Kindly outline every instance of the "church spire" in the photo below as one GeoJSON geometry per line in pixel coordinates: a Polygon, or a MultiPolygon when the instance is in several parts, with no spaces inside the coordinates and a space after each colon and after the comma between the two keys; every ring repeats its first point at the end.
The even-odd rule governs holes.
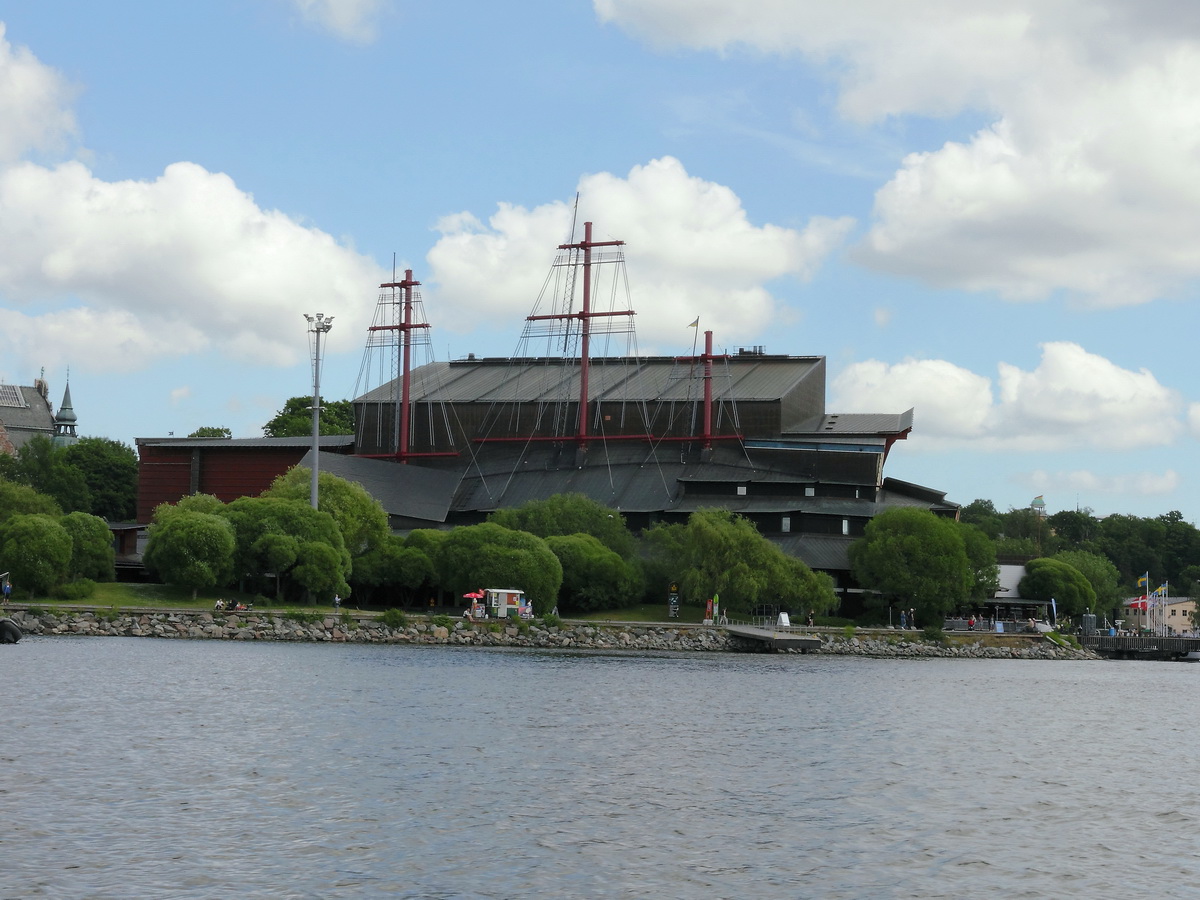
{"type": "Polygon", "coordinates": [[[68,378],[60,408],[54,419],[54,430],[53,445],[58,446],[66,446],[74,443],[78,440],[76,432],[77,417],[72,406],[68,373],[68,378]]]}

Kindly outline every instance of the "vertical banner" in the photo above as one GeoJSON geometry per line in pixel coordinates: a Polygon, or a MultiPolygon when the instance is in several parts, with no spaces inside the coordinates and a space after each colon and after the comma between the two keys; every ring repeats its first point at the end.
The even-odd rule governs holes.
{"type": "Polygon", "coordinates": [[[712,602],[711,617],[714,621],[718,620],[720,616],[719,605],[719,594],[714,594],[712,602]]]}

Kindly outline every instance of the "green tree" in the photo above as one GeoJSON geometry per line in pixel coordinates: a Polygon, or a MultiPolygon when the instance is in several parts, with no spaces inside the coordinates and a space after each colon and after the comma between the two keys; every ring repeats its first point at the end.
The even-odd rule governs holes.
{"type": "Polygon", "coordinates": [[[1112,562],[1103,555],[1080,550],[1065,550],[1056,554],[1052,559],[1068,564],[1077,570],[1087,579],[1095,594],[1095,612],[1116,619],[1114,612],[1123,600],[1120,589],[1120,574],[1112,562]]]}
{"type": "Polygon", "coordinates": [[[959,509],[959,522],[976,526],[994,541],[999,537],[1003,529],[1003,520],[991,500],[977,499],[959,509]]]}
{"type": "Polygon", "coordinates": [[[624,557],[607,547],[591,534],[577,533],[568,535],[555,535],[544,539],[563,567],[563,581],[558,598],[560,607],[565,611],[582,611],[620,608],[635,605],[642,597],[642,587],[639,568],[628,557],[624,557]]]}
{"type": "Polygon", "coordinates": [[[980,601],[994,596],[999,587],[999,569],[996,562],[996,545],[978,526],[959,522],[959,527],[971,572],[971,585],[968,593],[971,600],[980,601]]]}
{"type": "Polygon", "coordinates": [[[64,448],[56,448],[47,436],[36,435],[19,448],[15,464],[11,469],[13,479],[53,498],[64,511],[88,511],[91,506],[91,498],[86,481],[82,473],[68,462],[64,448]]]}
{"type": "Polygon", "coordinates": [[[590,535],[600,541],[604,546],[628,559],[634,556],[636,542],[620,513],[577,492],[551,496],[543,500],[532,500],[516,508],[498,510],[489,515],[488,520],[511,530],[525,531],[543,538],[580,534],[590,535]]]}
{"type": "Polygon", "coordinates": [[[853,575],[863,587],[886,599],[915,610],[920,621],[936,621],[968,601],[974,580],[961,529],[957,523],[924,510],[911,508],[893,508],[880,513],[867,524],[864,536],[850,545],[849,554],[853,575]]]}
{"type": "Polygon", "coordinates": [[[352,582],[360,606],[372,601],[381,589],[401,590],[408,595],[426,584],[431,584],[435,578],[435,570],[432,560],[424,550],[406,546],[405,540],[397,536],[389,535],[382,542],[354,560],[352,582]]]}
{"type": "MultiPolygon", "coordinates": [[[[354,556],[360,555],[384,539],[388,532],[387,515],[380,503],[359,484],[326,472],[318,472],[318,509],[331,515],[340,529],[346,549],[354,556]]],[[[311,502],[311,468],[295,466],[276,478],[269,489],[263,493],[263,497],[311,502]]]]}
{"type": "MultiPolygon", "coordinates": [[[[53,498],[37,491],[28,485],[0,479],[0,524],[16,514],[42,514],[57,518],[63,514],[61,508],[53,498]]],[[[0,458],[12,459],[1,454],[0,458]]]]}
{"type": "Polygon", "coordinates": [[[1082,510],[1064,510],[1051,515],[1047,520],[1054,534],[1059,538],[1063,549],[1085,549],[1098,533],[1098,524],[1090,509],[1082,510]]]}
{"type": "MultiPolygon", "coordinates": [[[[305,397],[294,397],[287,400],[283,408],[269,421],[263,427],[263,435],[269,437],[304,437],[312,434],[312,395],[305,397]]],[[[321,410],[319,430],[321,435],[349,435],[355,433],[353,410],[353,405],[347,400],[328,402],[321,397],[321,410]]]]}
{"type": "Polygon", "coordinates": [[[226,427],[210,426],[204,426],[197,429],[188,435],[189,438],[205,438],[232,439],[232,430],[226,427]]]}
{"type": "Polygon", "coordinates": [[[702,602],[719,594],[722,608],[734,612],[749,612],[757,605],[769,603],[824,612],[833,608],[837,601],[830,579],[816,575],[802,562],[785,554],[778,546],[762,536],[748,519],[724,509],[713,508],[694,511],[680,533],[669,531],[651,538],[663,549],[677,553],[671,564],[683,598],[690,602],[702,602]]]}
{"type": "Polygon", "coordinates": [[[234,529],[227,519],[219,515],[184,510],[171,513],[150,527],[144,558],[145,566],[167,583],[191,589],[194,600],[199,590],[228,584],[232,575],[236,543],[234,529]]]}
{"type": "Polygon", "coordinates": [[[236,542],[234,570],[239,578],[261,588],[269,577],[273,577],[276,596],[314,601],[337,590],[342,595],[350,594],[347,579],[351,569],[351,559],[334,518],[327,512],[312,509],[308,501],[265,496],[240,498],[225,506],[221,513],[233,526],[236,542]],[[326,565],[327,573],[316,573],[317,565],[326,565]],[[313,545],[328,547],[331,553],[326,554],[313,545]]]}
{"type": "Polygon", "coordinates": [[[37,593],[45,594],[67,578],[72,556],[72,539],[66,529],[51,516],[43,514],[17,514],[9,518],[0,530],[0,566],[9,571],[13,587],[27,590],[30,597],[37,593]]]}
{"type": "Polygon", "coordinates": [[[58,521],[71,537],[72,549],[68,575],[72,579],[86,578],[96,581],[112,581],[115,577],[114,553],[111,532],[104,519],[83,512],[74,512],[64,516],[58,521]]]}
{"type": "Polygon", "coordinates": [[[523,590],[532,603],[536,615],[544,615],[552,609],[559,592],[563,577],[562,566],[543,540],[526,532],[512,531],[494,523],[486,522],[478,525],[459,527],[448,533],[441,542],[435,562],[440,586],[457,596],[478,588],[500,587],[523,590]]]}
{"type": "Polygon", "coordinates": [[[110,522],[127,522],[135,520],[139,466],[135,451],[126,444],[103,437],[84,437],[62,450],[65,461],[81,473],[90,495],[89,512],[110,522]]]}
{"type": "Polygon", "coordinates": [[[1080,571],[1068,563],[1053,558],[1039,558],[1026,563],[1026,573],[1019,582],[1018,589],[1021,597],[1046,602],[1054,600],[1059,616],[1075,616],[1095,609],[1096,595],[1091,585],[1080,571]]]}

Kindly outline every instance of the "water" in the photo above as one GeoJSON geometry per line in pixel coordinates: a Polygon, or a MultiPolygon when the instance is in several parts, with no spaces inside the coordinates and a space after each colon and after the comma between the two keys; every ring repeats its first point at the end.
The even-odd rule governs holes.
{"type": "Polygon", "coordinates": [[[1200,811],[1193,758],[1200,666],[1160,663],[853,659],[805,656],[580,654],[447,648],[31,637],[0,650],[8,709],[0,743],[0,898],[520,898],[836,898],[1200,896],[1193,834],[1200,811]]]}

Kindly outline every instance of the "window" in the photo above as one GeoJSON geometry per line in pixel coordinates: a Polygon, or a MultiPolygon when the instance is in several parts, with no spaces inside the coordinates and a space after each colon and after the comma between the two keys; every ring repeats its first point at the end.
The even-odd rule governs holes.
{"type": "Polygon", "coordinates": [[[815,485],[807,485],[804,490],[804,497],[815,497],[815,485]]]}
{"type": "Polygon", "coordinates": [[[781,531],[785,533],[790,532],[791,528],[791,516],[783,516],[781,523],[781,531]]]}
{"type": "Polygon", "coordinates": [[[850,533],[850,524],[849,519],[842,519],[842,534],[848,536],[850,533]]]}
{"type": "Polygon", "coordinates": [[[747,492],[747,487],[744,485],[738,485],[737,488],[737,496],[746,496],[747,492]]]}

